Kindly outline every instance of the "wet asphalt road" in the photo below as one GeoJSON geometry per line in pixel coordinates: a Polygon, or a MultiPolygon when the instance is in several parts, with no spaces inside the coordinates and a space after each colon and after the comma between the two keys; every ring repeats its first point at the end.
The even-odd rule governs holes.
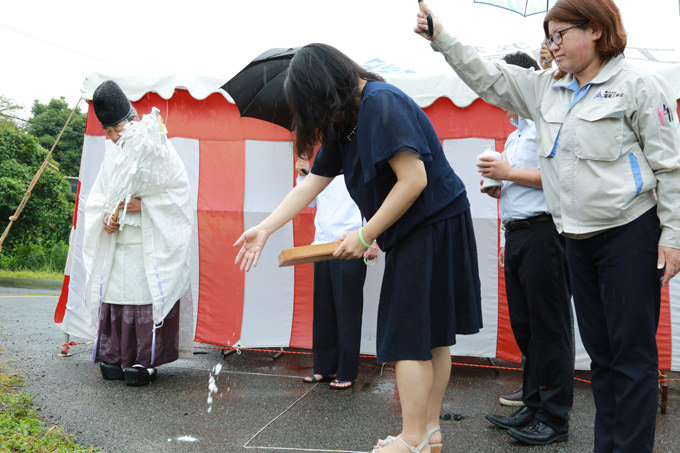
{"type": "MultiPolygon", "coordinates": [[[[0,279],[0,321],[0,361],[3,371],[22,371],[26,382],[25,391],[30,392],[45,423],[62,425],[82,445],[95,446],[106,452],[254,452],[368,452],[377,438],[399,433],[400,413],[393,366],[389,364],[382,369],[370,358],[362,358],[359,378],[353,389],[342,391],[331,390],[324,384],[311,385],[302,383],[300,378],[311,371],[311,355],[285,354],[276,359],[268,352],[245,351],[223,358],[219,349],[195,348],[194,360],[181,360],[160,368],[158,381],[145,388],[126,387],[121,381],[102,381],[97,365],[92,366],[92,345],[73,345],[67,358],[59,355],[65,337],[53,320],[60,284],[38,288],[12,288],[0,279]],[[223,365],[216,382],[218,389],[210,406],[207,402],[210,372],[217,363],[223,365]]],[[[528,447],[513,440],[504,431],[494,428],[483,417],[488,412],[510,414],[513,410],[499,406],[498,396],[512,391],[522,384],[520,372],[455,365],[442,412],[462,415],[462,420],[441,421],[445,452],[592,452],[592,425],[594,410],[590,385],[576,381],[569,441],[541,447],[528,447]]],[[[657,416],[656,452],[680,452],[680,382],[670,382],[667,414],[657,416]]],[[[454,362],[487,365],[488,360],[454,357],[454,362]]],[[[515,366],[505,362],[493,361],[498,365],[515,366]]],[[[587,373],[579,373],[579,377],[588,378],[587,373]]],[[[668,377],[678,378],[678,372],[668,377]]]]}

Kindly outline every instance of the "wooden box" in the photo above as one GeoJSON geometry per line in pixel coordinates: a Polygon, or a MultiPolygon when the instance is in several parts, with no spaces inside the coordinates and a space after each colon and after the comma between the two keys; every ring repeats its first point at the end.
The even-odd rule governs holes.
{"type": "Polygon", "coordinates": [[[333,254],[342,242],[337,240],[336,242],[312,245],[296,247],[283,250],[279,255],[279,267],[288,266],[313,262],[324,261],[334,259],[333,254]]]}

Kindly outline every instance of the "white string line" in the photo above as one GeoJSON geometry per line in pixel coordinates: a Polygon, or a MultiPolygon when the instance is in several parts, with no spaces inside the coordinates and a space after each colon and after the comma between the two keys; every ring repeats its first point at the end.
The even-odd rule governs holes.
{"type": "Polygon", "coordinates": [[[284,375],[278,374],[272,374],[251,372],[237,371],[222,371],[222,373],[235,374],[252,375],[256,376],[275,377],[280,377],[297,379],[301,379],[305,376],[284,375]]]}
{"type": "MultiPolygon", "coordinates": [[[[272,377],[277,377],[297,379],[301,379],[305,376],[288,375],[284,375],[271,373],[271,374],[266,373],[254,372],[237,371],[225,370],[223,369],[220,373],[220,375],[225,374],[236,374],[257,376],[272,377]]],[[[208,368],[192,367],[182,366],[178,366],[170,364],[165,365],[166,369],[178,369],[191,370],[208,371],[208,372],[212,371],[212,367],[208,368]]],[[[192,360],[190,359],[184,359],[187,360],[192,360]]]]}
{"type": "MultiPolygon", "coordinates": [[[[234,371],[226,370],[222,370],[219,375],[230,374],[254,376],[258,376],[278,378],[301,379],[305,376],[293,375],[272,374],[257,372],[234,371]]],[[[212,372],[212,368],[179,366],[170,364],[166,364],[164,368],[169,369],[212,372]]],[[[69,352],[70,356],[74,356],[84,352],[90,351],[93,345],[93,340],[92,340],[83,345],[77,345],[88,347],[84,351],[74,352],[69,352]]],[[[188,361],[192,359],[184,359],[188,361]]]]}
{"type": "MultiPolygon", "coordinates": [[[[305,376],[291,375],[271,374],[256,372],[251,372],[222,370],[219,375],[226,374],[234,374],[254,376],[259,376],[280,378],[301,379],[305,376]]],[[[166,369],[173,369],[195,371],[204,371],[208,372],[212,371],[212,367],[208,368],[196,367],[180,366],[169,364],[167,364],[163,367],[166,369]]],[[[81,346],[92,346],[93,341],[89,341],[86,345],[78,345],[81,346]]],[[[79,353],[70,353],[73,355],[77,355],[79,353]]],[[[87,351],[91,350],[91,348],[87,348],[87,351]]],[[[190,359],[184,359],[187,360],[192,360],[190,359]]]]}
{"type": "Polygon", "coordinates": [[[253,449],[273,450],[300,451],[318,452],[337,453],[366,453],[366,452],[350,450],[332,450],[313,448],[315,449],[301,448],[275,447],[263,446],[247,446],[244,448],[253,449]]]}
{"type": "Polygon", "coordinates": [[[244,448],[258,448],[256,447],[248,447],[248,444],[264,430],[275,421],[288,411],[301,400],[309,394],[318,384],[318,382],[292,403],[278,415],[270,421],[259,430],[244,444],[244,448]]]}
{"type": "Polygon", "coordinates": [[[332,450],[318,449],[277,447],[263,446],[249,446],[248,444],[263,431],[287,412],[300,401],[304,398],[320,384],[316,382],[311,388],[292,403],[278,415],[270,421],[254,434],[243,446],[244,448],[249,449],[279,450],[294,451],[332,452],[337,453],[364,453],[351,450],[332,450]]]}

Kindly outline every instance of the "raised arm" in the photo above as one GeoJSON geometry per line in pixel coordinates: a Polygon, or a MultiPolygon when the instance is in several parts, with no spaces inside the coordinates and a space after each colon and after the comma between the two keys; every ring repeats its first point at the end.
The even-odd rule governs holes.
{"type": "Polygon", "coordinates": [[[540,101],[542,93],[553,83],[551,71],[535,71],[499,62],[491,62],[481,57],[473,47],[463,44],[446,29],[442,26],[441,22],[432,12],[429,7],[424,6],[425,11],[433,15],[434,32],[431,39],[426,36],[427,23],[422,14],[418,12],[418,17],[414,32],[429,40],[433,49],[441,53],[448,63],[463,81],[469,87],[483,99],[487,102],[507,110],[511,110],[526,118],[533,119],[540,101]]]}

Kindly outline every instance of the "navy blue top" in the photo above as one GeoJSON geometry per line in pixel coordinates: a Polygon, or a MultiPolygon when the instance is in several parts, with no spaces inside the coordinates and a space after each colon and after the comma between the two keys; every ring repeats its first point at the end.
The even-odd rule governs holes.
{"type": "Polygon", "coordinates": [[[470,208],[464,184],[454,172],[445,156],[440,142],[430,121],[421,108],[409,97],[396,87],[381,81],[369,81],[364,87],[358,114],[358,123],[354,136],[337,145],[337,151],[320,148],[314,160],[311,172],[318,175],[328,177],[344,174],[348,191],[366,219],[370,219],[380,207],[397,180],[396,176],[387,162],[401,151],[408,150],[415,152],[424,163],[427,176],[427,186],[406,213],[376,239],[382,251],[388,251],[416,227],[436,222],[459,214],[470,208]]]}

